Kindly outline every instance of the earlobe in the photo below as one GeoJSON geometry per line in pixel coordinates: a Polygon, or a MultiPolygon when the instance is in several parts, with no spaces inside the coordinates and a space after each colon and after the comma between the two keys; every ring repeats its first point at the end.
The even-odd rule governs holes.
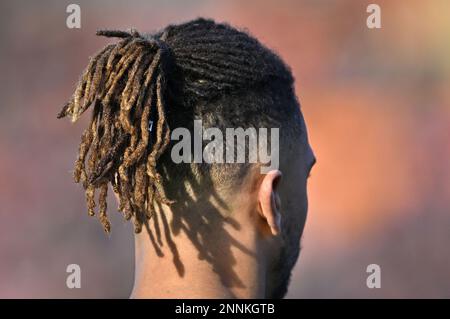
{"type": "Polygon", "coordinates": [[[281,171],[277,170],[272,170],[263,176],[258,195],[258,198],[260,206],[260,213],[271,233],[275,236],[279,234],[281,230],[281,203],[278,192],[278,186],[282,176],[281,171]]]}

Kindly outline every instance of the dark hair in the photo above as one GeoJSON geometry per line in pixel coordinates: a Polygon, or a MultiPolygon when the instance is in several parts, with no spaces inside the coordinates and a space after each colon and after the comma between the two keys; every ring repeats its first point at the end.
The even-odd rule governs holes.
{"type": "Polygon", "coordinates": [[[75,164],[74,178],[77,183],[81,182],[85,190],[89,216],[95,215],[95,190],[99,188],[99,218],[106,232],[110,232],[110,225],[106,213],[106,200],[109,182],[120,199],[119,209],[127,220],[133,218],[136,232],[140,232],[144,221],[153,215],[153,200],[167,204],[171,203],[162,184],[160,163],[170,144],[170,130],[177,127],[191,127],[193,118],[202,118],[206,126],[233,127],[286,126],[299,111],[294,92],[291,72],[279,57],[248,34],[227,25],[204,19],[199,19],[180,25],[170,25],[161,31],[151,35],[142,35],[135,31],[98,31],[97,35],[120,38],[117,43],[108,45],[91,59],[72,97],[59,113],[58,118],[69,116],[74,122],[93,104],[90,126],[82,134],[78,158],[75,164]]]}

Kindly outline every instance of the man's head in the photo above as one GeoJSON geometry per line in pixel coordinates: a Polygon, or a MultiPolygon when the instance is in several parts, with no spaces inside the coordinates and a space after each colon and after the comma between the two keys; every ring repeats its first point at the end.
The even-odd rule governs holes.
{"type": "MultiPolygon", "coordinates": [[[[210,20],[199,19],[180,25],[172,25],[152,35],[141,35],[137,32],[99,31],[99,35],[122,38],[118,43],[110,44],[92,58],[72,98],[64,107],[58,117],[70,116],[74,122],[92,105],[93,109],[90,124],[83,134],[74,173],[75,181],[82,183],[85,189],[89,215],[95,215],[95,191],[98,190],[99,219],[107,233],[111,230],[106,211],[108,184],[112,185],[125,219],[133,219],[136,234],[140,233],[144,225],[150,233],[149,219],[167,220],[164,212],[170,211],[169,230],[174,236],[182,230],[199,251],[199,256],[213,264],[215,273],[221,272],[218,260],[223,257],[224,242],[234,243],[241,234],[256,233],[252,252],[267,264],[265,296],[282,297],[285,293],[290,273],[299,253],[299,244],[307,211],[306,181],[314,159],[307,137],[306,129],[294,91],[292,73],[279,57],[246,33],[210,20]],[[196,134],[195,121],[200,121],[205,129],[216,129],[225,136],[227,128],[256,129],[256,147],[252,148],[251,134],[243,140],[226,141],[216,145],[213,162],[204,160],[211,136],[201,135],[200,150],[193,142],[188,145],[191,160],[181,162],[174,160],[176,144],[173,133],[180,128],[192,135],[196,134]],[[260,154],[263,145],[278,153],[279,165],[263,173],[260,154]],[[239,155],[233,153],[226,160],[225,155],[230,148],[247,150],[244,162],[239,161],[239,155]],[[259,133],[260,128],[266,128],[270,138],[272,129],[279,129],[278,138],[265,140],[259,133]],[[231,231],[220,230],[231,220],[235,221],[231,231]],[[250,162],[251,153],[258,152],[256,161],[250,162]],[[213,238],[222,244],[218,245],[209,242],[213,238]]],[[[186,159],[186,147],[180,155],[186,159]]]]}

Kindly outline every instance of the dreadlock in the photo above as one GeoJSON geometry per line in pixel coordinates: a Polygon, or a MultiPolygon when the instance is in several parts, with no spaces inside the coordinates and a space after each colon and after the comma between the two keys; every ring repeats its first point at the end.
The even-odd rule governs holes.
{"type": "Polygon", "coordinates": [[[111,227],[107,215],[107,196],[109,183],[119,199],[119,210],[127,221],[132,218],[136,234],[140,232],[145,221],[153,215],[153,200],[169,205],[174,202],[167,198],[157,166],[158,161],[170,144],[170,115],[177,109],[182,112],[199,104],[230,93],[266,83],[282,83],[290,87],[293,81],[291,73],[278,57],[247,34],[224,24],[218,24],[211,20],[198,19],[181,25],[171,25],[153,35],[142,35],[135,30],[128,31],[104,30],[98,31],[96,35],[120,39],[117,43],[108,45],[93,57],[81,77],[73,95],[58,114],[58,118],[69,117],[74,123],[89,107],[93,107],[90,123],[82,135],[73,175],[75,182],[82,184],[85,192],[88,214],[94,217],[96,204],[95,194],[98,190],[98,217],[105,231],[109,232],[111,227]]]}

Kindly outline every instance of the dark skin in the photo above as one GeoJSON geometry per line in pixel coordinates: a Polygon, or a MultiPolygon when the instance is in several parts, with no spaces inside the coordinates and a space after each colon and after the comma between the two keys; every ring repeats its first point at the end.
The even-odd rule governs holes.
{"type": "Polygon", "coordinates": [[[285,293],[291,271],[299,254],[299,244],[305,222],[307,209],[306,180],[314,158],[309,144],[303,119],[299,116],[293,86],[293,77],[288,67],[273,53],[247,34],[227,25],[204,19],[197,19],[180,25],[170,25],[155,34],[143,35],[134,30],[127,32],[111,30],[99,31],[98,35],[119,38],[117,43],[108,45],[91,59],[79,82],[74,94],[58,115],[76,120],[91,107],[92,113],[91,121],[82,136],[74,172],[75,181],[82,184],[85,192],[89,215],[97,217],[107,233],[111,227],[107,214],[107,195],[110,183],[119,201],[118,210],[123,213],[124,218],[133,222],[136,235],[136,273],[132,297],[282,297],[285,293]],[[291,133],[302,125],[302,134],[283,134],[279,166],[263,175],[258,164],[228,167],[216,163],[208,167],[200,165],[173,166],[174,162],[167,158],[172,128],[190,126],[190,120],[197,117],[210,121],[210,125],[269,127],[282,125],[291,133]]]}
{"type": "MultiPolygon", "coordinates": [[[[225,216],[234,222],[220,224],[205,231],[202,238],[207,238],[204,243],[215,257],[213,263],[206,258],[199,258],[199,246],[184,230],[173,234],[172,227],[175,214],[174,209],[164,205],[159,206],[157,213],[166,219],[153,223],[149,223],[148,229],[135,237],[136,257],[135,282],[131,297],[138,298],[282,298],[286,292],[291,272],[299,255],[301,238],[305,224],[308,206],[307,199],[307,179],[315,162],[315,158],[307,137],[305,124],[301,118],[304,133],[288,148],[280,148],[280,167],[262,175],[257,165],[250,170],[241,186],[232,193],[223,197],[230,205],[226,210],[205,201],[199,201],[192,212],[181,212],[190,214],[201,211],[209,215],[225,216]],[[157,232],[163,233],[161,241],[157,252],[148,237],[156,237],[157,232]]],[[[207,227],[200,223],[195,227],[207,227]]]]}

